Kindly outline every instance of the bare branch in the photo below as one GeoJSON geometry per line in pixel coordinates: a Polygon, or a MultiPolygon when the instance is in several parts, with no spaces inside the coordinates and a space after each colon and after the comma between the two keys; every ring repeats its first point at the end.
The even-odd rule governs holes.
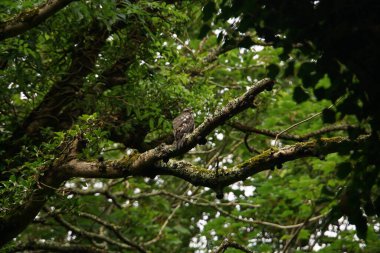
{"type": "Polygon", "coordinates": [[[54,213],[50,213],[56,221],[63,226],[72,231],[76,234],[79,235],[86,237],[90,239],[97,239],[114,245],[119,247],[123,249],[128,249],[132,247],[135,248],[141,252],[147,252],[142,248],[140,246],[136,247],[138,245],[131,245],[130,242],[126,243],[124,243],[114,240],[110,238],[96,233],[90,232],[87,231],[76,226],[65,220],[62,216],[62,215],[54,213]]]}
{"type": "Polygon", "coordinates": [[[292,237],[288,240],[283,250],[283,253],[285,253],[289,251],[291,245],[295,242],[302,228],[304,228],[309,222],[313,214],[313,211],[305,220],[296,230],[292,237]]]}
{"type": "MultiPolygon", "coordinates": [[[[171,198],[174,198],[193,205],[200,206],[208,207],[212,205],[221,206],[235,206],[239,205],[240,206],[252,208],[256,208],[260,207],[260,205],[242,202],[228,202],[224,203],[224,202],[217,203],[211,202],[206,199],[194,196],[186,197],[182,195],[178,195],[164,190],[158,190],[160,191],[155,191],[144,193],[137,194],[133,195],[128,195],[124,192],[117,192],[113,193],[114,197],[121,197],[124,199],[133,200],[147,198],[157,196],[167,196],[171,198]]],[[[83,190],[70,188],[65,190],[69,191],[68,192],[80,195],[90,195],[99,194],[106,195],[106,191],[103,189],[99,189],[83,190]]]]}
{"type": "MultiPolygon", "coordinates": [[[[316,136],[319,136],[323,134],[335,131],[339,131],[343,130],[346,131],[346,130],[358,128],[358,127],[346,124],[341,124],[343,125],[334,125],[328,126],[312,132],[302,135],[300,137],[306,140],[316,136]]],[[[281,138],[283,137],[278,137],[281,138]]]]}
{"type": "Polygon", "coordinates": [[[328,126],[312,132],[302,135],[296,135],[283,133],[281,136],[279,131],[272,131],[263,129],[259,129],[245,125],[242,124],[237,122],[231,122],[233,123],[228,123],[228,125],[236,129],[245,133],[254,133],[263,135],[275,138],[278,134],[279,136],[279,139],[298,141],[305,141],[313,137],[321,135],[327,133],[335,131],[346,130],[355,128],[356,127],[346,124],[338,125],[334,125],[328,126]]]}
{"type": "Polygon", "coordinates": [[[140,252],[146,252],[146,250],[139,245],[134,242],[133,242],[127,238],[119,231],[120,227],[118,225],[110,223],[99,218],[99,217],[92,214],[87,213],[83,212],[79,212],[78,214],[80,217],[84,217],[92,220],[102,225],[110,230],[123,242],[138,250],[140,252]]]}
{"type": "MultiPolygon", "coordinates": [[[[316,113],[311,116],[296,123],[279,132],[276,136],[274,141],[274,145],[276,145],[278,139],[281,135],[298,126],[319,116],[322,115],[323,111],[319,111],[321,112],[316,113]]],[[[335,102],[325,109],[330,109],[336,105],[343,97],[339,97],[335,102]]]]}
{"type": "MultiPolygon", "coordinates": [[[[210,206],[212,207],[221,213],[238,221],[256,225],[261,225],[279,229],[292,229],[302,227],[304,226],[304,223],[293,224],[289,225],[283,225],[275,223],[264,221],[252,219],[243,218],[235,216],[220,208],[215,205],[210,206]]],[[[322,214],[308,219],[308,222],[314,222],[319,220],[326,216],[328,214],[322,214]]]]}
{"type": "Polygon", "coordinates": [[[178,203],[171,213],[165,221],[161,227],[156,237],[144,243],[144,245],[149,245],[156,242],[161,239],[163,232],[165,228],[169,222],[173,217],[176,212],[180,207],[181,206],[181,202],[179,203],[178,203]]]}

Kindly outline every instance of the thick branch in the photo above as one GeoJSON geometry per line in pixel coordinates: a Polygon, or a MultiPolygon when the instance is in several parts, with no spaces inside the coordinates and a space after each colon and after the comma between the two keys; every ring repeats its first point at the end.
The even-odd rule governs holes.
{"type": "Polygon", "coordinates": [[[134,161],[131,167],[140,170],[147,169],[154,163],[162,159],[176,156],[185,153],[192,148],[196,146],[196,144],[203,141],[207,135],[211,133],[215,128],[225,123],[226,121],[242,111],[250,107],[253,107],[253,102],[257,95],[266,90],[271,90],[274,84],[272,80],[268,79],[264,79],[258,82],[243,95],[231,101],[224,107],[216,111],[213,115],[209,117],[199,126],[195,129],[193,133],[188,135],[185,139],[183,145],[177,150],[174,145],[163,145],[143,153],[134,161]]]}
{"type": "Polygon", "coordinates": [[[362,136],[354,141],[347,138],[340,137],[328,138],[324,138],[303,143],[299,143],[276,150],[270,149],[234,167],[224,170],[219,170],[217,174],[215,171],[195,166],[190,163],[184,162],[170,162],[166,163],[160,162],[155,164],[155,169],[159,175],[173,175],[183,179],[193,184],[198,185],[206,186],[214,189],[221,186],[223,187],[247,178],[262,171],[272,169],[279,167],[285,162],[294,160],[305,157],[320,157],[325,155],[343,150],[347,150],[360,149],[370,137],[368,136],[362,136]]]}
{"type": "Polygon", "coordinates": [[[134,163],[134,156],[126,157],[119,161],[95,162],[88,162],[77,160],[72,160],[56,170],[70,177],[99,178],[119,178],[127,176],[143,176],[170,175],[178,177],[196,185],[206,186],[214,189],[220,186],[223,187],[245,179],[262,171],[266,170],[273,169],[277,166],[280,167],[283,163],[305,157],[315,157],[319,158],[328,154],[344,150],[360,149],[370,137],[368,136],[362,136],[355,140],[341,137],[325,138],[299,143],[276,150],[270,149],[248,160],[229,169],[221,170],[217,173],[213,170],[209,170],[201,167],[195,166],[190,163],[181,161],[169,161],[167,164],[161,161],[157,161],[149,167],[149,171],[135,165],[139,163],[134,163]]]}
{"type": "Polygon", "coordinates": [[[6,22],[0,23],[0,41],[1,41],[7,38],[13,37],[22,33],[38,25],[44,21],[51,16],[58,12],[66,6],[76,0],[49,0],[43,4],[39,6],[34,9],[24,11],[12,19],[6,22]]]}
{"type": "Polygon", "coordinates": [[[8,216],[4,218],[0,218],[0,234],[2,235],[0,238],[0,247],[8,242],[17,235],[25,229],[33,220],[38,213],[46,202],[49,196],[55,192],[55,191],[65,179],[67,179],[64,175],[56,174],[47,171],[43,177],[41,177],[39,183],[36,188],[29,197],[26,203],[21,206],[13,211],[12,215],[8,216]]]}

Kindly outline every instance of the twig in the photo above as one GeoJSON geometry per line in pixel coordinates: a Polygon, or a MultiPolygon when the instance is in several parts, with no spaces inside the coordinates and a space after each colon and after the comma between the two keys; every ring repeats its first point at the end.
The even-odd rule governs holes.
{"type": "Polygon", "coordinates": [[[105,236],[96,233],[90,232],[89,232],[74,225],[67,221],[59,214],[50,212],[47,208],[43,208],[45,209],[45,211],[49,212],[58,223],[70,230],[74,232],[75,234],[80,235],[86,237],[90,239],[97,239],[114,245],[124,249],[135,248],[140,251],[141,252],[147,252],[140,247],[136,247],[136,245],[131,245],[128,243],[122,243],[105,236]]]}
{"type": "MultiPolygon", "coordinates": [[[[253,224],[256,224],[268,226],[280,229],[290,229],[297,228],[304,223],[289,225],[282,225],[274,223],[264,221],[256,220],[251,220],[237,217],[220,208],[219,206],[238,206],[236,205],[245,206],[251,208],[256,208],[261,206],[259,205],[255,205],[248,203],[231,202],[227,203],[217,203],[208,201],[202,198],[197,197],[193,197],[187,198],[182,195],[177,195],[173,193],[165,191],[157,191],[153,192],[132,196],[127,196],[122,192],[114,194],[117,195],[123,195],[128,199],[136,199],[155,196],[160,195],[166,195],[171,197],[193,205],[200,206],[211,207],[225,215],[237,220],[253,224]]],[[[322,214],[315,217],[310,218],[309,222],[310,221],[314,222],[325,216],[325,214],[322,214]]]]}
{"type": "MultiPolygon", "coordinates": [[[[286,140],[301,141],[305,141],[315,136],[334,131],[335,131],[352,129],[356,127],[351,125],[346,124],[343,124],[339,125],[334,125],[328,126],[312,132],[302,135],[298,135],[288,134],[282,133],[278,138],[286,140]]],[[[234,122],[226,124],[236,129],[245,133],[254,133],[264,135],[264,136],[275,137],[280,134],[278,133],[280,132],[263,129],[260,129],[241,124],[242,123],[234,122]]]]}
{"type": "Polygon", "coordinates": [[[161,227],[156,237],[144,243],[144,245],[149,245],[156,242],[160,239],[161,239],[163,232],[168,223],[172,218],[181,205],[181,201],[173,210],[166,220],[165,221],[161,227]]]}
{"type": "Polygon", "coordinates": [[[175,40],[179,42],[187,51],[189,51],[193,59],[196,59],[196,56],[191,48],[187,47],[189,46],[185,44],[187,43],[185,43],[180,39],[176,36],[172,36],[175,40]]]}
{"type": "Polygon", "coordinates": [[[308,216],[303,223],[300,224],[303,224],[299,226],[296,230],[292,237],[287,242],[283,250],[283,253],[286,253],[297,237],[301,230],[303,228],[307,225],[311,218],[313,214],[313,212],[308,216]]]}
{"type": "MultiPolygon", "coordinates": [[[[304,223],[295,224],[291,225],[282,225],[274,223],[264,221],[256,220],[249,220],[245,218],[241,218],[231,214],[220,208],[215,205],[213,207],[212,205],[210,206],[217,210],[221,213],[234,219],[240,221],[248,223],[255,224],[263,225],[275,228],[282,229],[289,229],[298,228],[302,226],[303,226],[304,223]]],[[[327,215],[328,214],[323,214],[316,216],[309,219],[308,221],[311,222],[317,221],[327,215]]]]}
{"type": "Polygon", "coordinates": [[[14,252],[71,252],[94,253],[108,253],[111,251],[96,248],[88,245],[78,244],[66,244],[59,242],[45,241],[47,242],[35,241],[29,241],[29,242],[18,244],[15,246],[5,251],[9,253],[14,252]]]}
{"type": "Polygon", "coordinates": [[[245,247],[241,245],[226,238],[221,244],[214,252],[215,253],[223,253],[226,249],[230,247],[233,248],[241,250],[243,252],[248,253],[252,253],[254,252],[245,247]]]}
{"type": "Polygon", "coordinates": [[[120,240],[129,245],[130,245],[135,248],[140,252],[146,252],[146,250],[139,245],[133,242],[124,236],[119,230],[121,227],[115,224],[107,222],[92,214],[87,213],[83,212],[79,212],[78,214],[80,217],[84,217],[92,220],[102,225],[112,231],[120,240]]]}
{"type": "MultiPolygon", "coordinates": [[[[296,127],[301,124],[306,122],[322,114],[324,112],[322,111],[320,112],[315,114],[301,121],[294,124],[277,134],[274,141],[274,146],[276,146],[278,138],[280,135],[296,127]]],[[[343,97],[339,97],[335,103],[330,105],[327,109],[330,109],[335,106],[335,104],[339,102],[343,97]]]]}

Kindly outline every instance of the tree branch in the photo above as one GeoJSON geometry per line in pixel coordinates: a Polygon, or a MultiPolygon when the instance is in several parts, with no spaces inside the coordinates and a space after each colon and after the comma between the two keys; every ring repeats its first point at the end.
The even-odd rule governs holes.
{"type": "Polygon", "coordinates": [[[50,213],[58,223],[70,230],[74,232],[75,234],[86,237],[90,239],[97,239],[114,245],[119,247],[123,249],[128,249],[132,247],[135,248],[136,245],[137,247],[136,249],[140,252],[146,252],[144,249],[139,246],[135,244],[131,245],[130,244],[129,240],[128,239],[128,243],[124,243],[114,240],[110,238],[96,233],[90,232],[89,232],[78,227],[65,220],[62,216],[62,215],[54,213],[50,213]]]}
{"type": "MultiPolygon", "coordinates": [[[[126,25],[122,22],[115,23],[110,32],[104,27],[99,27],[98,22],[94,22],[85,34],[78,39],[78,45],[75,49],[72,58],[71,64],[67,73],[62,76],[61,80],[56,82],[50,89],[40,104],[25,118],[23,123],[14,131],[11,137],[6,142],[2,143],[5,151],[0,157],[0,161],[6,157],[10,157],[19,152],[26,139],[37,136],[40,138],[33,138],[35,146],[45,140],[39,136],[40,130],[46,127],[51,127],[57,131],[70,128],[75,120],[84,113],[84,108],[76,104],[77,101],[84,100],[89,96],[95,95],[89,92],[84,95],[79,91],[83,88],[84,81],[84,77],[93,71],[99,53],[110,34],[115,32],[126,25]]],[[[117,85],[123,84],[128,81],[125,77],[125,72],[135,60],[136,53],[146,37],[139,31],[132,29],[131,34],[139,39],[139,43],[132,43],[129,50],[126,50],[126,54],[118,60],[108,69],[101,74],[97,81],[105,84],[98,87],[96,97],[105,90],[117,85]]],[[[131,137],[124,141],[134,144],[138,142],[131,137]]]]}
{"type": "Polygon", "coordinates": [[[162,225],[157,235],[152,239],[144,243],[144,245],[149,245],[154,243],[161,239],[163,232],[165,228],[169,222],[173,217],[174,215],[181,206],[181,202],[179,203],[178,203],[171,213],[162,225]]]}
{"type": "MultiPolygon", "coordinates": [[[[100,178],[119,178],[127,176],[148,176],[152,177],[156,175],[171,175],[185,180],[195,185],[205,186],[214,189],[219,186],[226,186],[245,179],[264,170],[274,169],[276,166],[280,167],[283,163],[305,157],[319,157],[342,150],[349,150],[360,149],[370,137],[366,135],[353,140],[342,137],[324,138],[296,144],[279,149],[269,149],[260,154],[255,156],[248,160],[231,168],[220,170],[218,174],[213,170],[195,166],[190,163],[182,161],[170,161],[166,163],[158,161],[149,166],[149,171],[147,171],[144,164],[134,162],[140,155],[127,156],[122,159],[117,161],[93,162],[82,161],[75,159],[55,169],[69,177],[100,178]],[[100,170],[101,166],[105,166],[106,170],[100,170]]],[[[192,135],[187,140],[196,136],[192,135]]]]}
{"type": "Polygon", "coordinates": [[[24,11],[12,19],[2,23],[0,23],[0,41],[4,40],[4,39],[16,36],[38,25],[68,5],[72,2],[77,0],[48,0],[43,4],[33,9],[24,11]]]}
{"type": "Polygon", "coordinates": [[[15,247],[10,248],[8,252],[28,252],[31,250],[41,250],[51,252],[64,252],[93,253],[105,253],[110,251],[108,251],[99,249],[91,246],[85,245],[72,244],[72,243],[66,245],[66,244],[59,243],[55,242],[47,242],[31,241],[24,244],[20,244],[15,246],[15,247]]]}
{"type": "MultiPolygon", "coordinates": [[[[241,222],[243,222],[255,225],[260,225],[267,226],[273,228],[286,230],[284,229],[292,229],[302,227],[304,226],[304,223],[293,224],[289,225],[284,225],[261,220],[249,219],[233,215],[215,205],[211,205],[214,209],[218,211],[222,214],[226,216],[230,217],[235,220],[241,222]]],[[[323,214],[313,217],[312,217],[307,221],[311,222],[315,222],[320,220],[328,214],[323,214]]]]}
{"type": "MultiPolygon", "coordinates": [[[[31,137],[39,135],[42,128],[49,127],[63,129],[71,126],[74,115],[60,115],[67,105],[78,99],[78,92],[82,87],[84,82],[83,78],[91,72],[95,65],[96,60],[101,49],[110,33],[104,28],[100,27],[98,22],[94,21],[89,29],[89,32],[83,34],[79,39],[78,45],[74,50],[71,64],[66,74],[62,76],[61,80],[56,82],[51,88],[39,105],[25,118],[23,123],[19,127],[15,129],[10,138],[6,142],[2,143],[5,147],[5,151],[0,158],[0,162],[5,157],[10,157],[19,152],[25,140],[25,136],[31,137]]],[[[44,138],[35,138],[39,140],[34,143],[36,145],[41,142],[44,138]]]]}
{"type": "Polygon", "coordinates": [[[217,127],[223,124],[229,119],[244,110],[250,107],[253,107],[253,102],[256,96],[265,90],[271,90],[274,84],[273,80],[267,79],[263,79],[257,83],[245,93],[241,96],[231,101],[224,107],[216,111],[213,115],[209,117],[189,135],[185,138],[182,146],[177,149],[175,145],[162,145],[141,154],[137,158],[133,163],[131,167],[141,170],[147,169],[154,163],[162,159],[166,159],[183,154],[190,150],[191,148],[195,147],[197,143],[201,143],[205,138],[209,134],[217,127]]]}
{"type": "Polygon", "coordinates": [[[127,238],[119,231],[120,227],[120,226],[115,225],[117,224],[110,223],[99,218],[99,217],[92,214],[87,213],[83,212],[78,212],[78,214],[80,217],[84,217],[92,220],[102,225],[112,231],[120,240],[126,244],[130,245],[131,247],[136,249],[140,252],[146,252],[146,250],[136,243],[127,238]]]}
{"type": "Polygon", "coordinates": [[[254,252],[245,247],[241,245],[226,238],[221,244],[214,252],[215,253],[221,253],[225,252],[226,249],[230,247],[231,248],[233,248],[241,250],[243,252],[248,253],[252,253],[254,252]]]}
{"type": "MultiPolygon", "coordinates": [[[[311,138],[312,137],[318,136],[326,133],[335,131],[346,130],[355,128],[355,127],[347,124],[343,124],[341,125],[333,125],[326,127],[320,129],[303,135],[297,135],[284,133],[279,136],[278,138],[280,139],[298,141],[305,141],[311,138]]],[[[228,123],[228,125],[236,129],[245,133],[254,133],[263,135],[274,138],[281,132],[277,131],[272,131],[264,129],[259,129],[245,125],[242,124],[237,122],[231,122],[233,123],[228,123]]]]}
{"type": "Polygon", "coordinates": [[[370,137],[366,135],[360,137],[355,140],[351,140],[343,137],[323,138],[319,140],[314,140],[285,147],[281,149],[269,149],[260,154],[255,156],[248,160],[231,168],[219,171],[218,175],[212,170],[195,166],[190,163],[181,161],[164,163],[162,162],[156,163],[152,170],[152,174],[156,171],[158,175],[172,175],[183,179],[195,185],[200,185],[209,187],[214,189],[219,186],[226,186],[247,178],[262,171],[271,169],[272,171],[276,166],[279,167],[285,162],[294,160],[305,157],[319,157],[342,150],[352,150],[361,148],[370,137]]]}
{"type": "Polygon", "coordinates": [[[57,175],[59,174],[51,175],[52,171],[46,171],[44,176],[40,177],[39,181],[30,195],[27,201],[21,205],[21,206],[14,210],[10,216],[0,217],[0,234],[2,235],[0,238],[0,247],[4,245],[21,232],[32,222],[35,217],[39,212],[46,202],[49,196],[55,192],[55,189],[57,189],[63,181],[67,179],[64,175],[57,175]]]}
{"type": "MultiPolygon", "coordinates": [[[[234,207],[238,205],[244,207],[257,208],[261,205],[242,202],[230,202],[222,203],[224,202],[217,203],[211,202],[206,199],[194,196],[186,197],[182,195],[178,195],[164,190],[156,191],[138,194],[133,195],[129,195],[122,191],[113,193],[113,197],[121,197],[128,200],[134,200],[152,197],[157,196],[165,196],[179,200],[188,203],[192,205],[208,207],[213,205],[218,206],[232,206],[234,207]]],[[[87,190],[68,188],[70,189],[65,189],[71,194],[84,195],[88,195],[101,194],[107,197],[108,190],[102,189],[95,189],[87,190]]]]}

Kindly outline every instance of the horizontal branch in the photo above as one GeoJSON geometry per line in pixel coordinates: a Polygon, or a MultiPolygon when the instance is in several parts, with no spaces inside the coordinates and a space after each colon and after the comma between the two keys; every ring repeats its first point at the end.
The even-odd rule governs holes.
{"type": "MultiPolygon", "coordinates": [[[[313,137],[321,135],[327,133],[335,131],[346,130],[355,128],[355,127],[347,124],[344,124],[340,125],[333,125],[326,127],[320,129],[303,135],[299,135],[291,134],[284,133],[279,136],[279,139],[298,141],[305,141],[313,137]]],[[[235,129],[236,129],[245,133],[254,133],[264,135],[266,136],[275,138],[280,132],[281,131],[273,131],[264,129],[260,129],[241,124],[242,123],[235,122],[231,122],[233,123],[228,123],[228,125],[235,129]]]]}
{"type": "Polygon", "coordinates": [[[155,170],[158,175],[172,175],[183,179],[195,185],[199,185],[209,187],[215,189],[226,186],[245,179],[260,172],[267,170],[272,170],[276,167],[280,168],[283,163],[305,157],[315,157],[320,158],[328,154],[337,152],[343,150],[349,150],[360,149],[370,137],[366,135],[353,140],[342,137],[324,138],[301,143],[297,143],[280,149],[270,149],[263,152],[242,163],[227,169],[221,169],[217,172],[214,170],[209,170],[201,167],[195,166],[190,163],[180,161],[180,162],[171,161],[167,163],[160,162],[155,164],[155,170]]]}
{"type": "Polygon", "coordinates": [[[0,41],[20,34],[38,25],[65,7],[72,2],[77,0],[49,0],[43,4],[33,9],[22,12],[12,19],[2,23],[0,23],[0,41]]]}
{"type": "Polygon", "coordinates": [[[241,245],[233,241],[228,240],[230,239],[225,239],[221,244],[214,252],[215,253],[222,253],[226,251],[228,247],[229,248],[234,248],[246,253],[252,253],[254,252],[250,250],[244,246],[241,245]]]}
{"type": "MultiPolygon", "coordinates": [[[[216,210],[220,212],[220,213],[233,219],[240,222],[243,222],[255,225],[260,225],[278,229],[291,229],[298,228],[304,226],[304,225],[303,221],[302,223],[287,225],[283,225],[275,223],[260,220],[249,218],[244,218],[240,216],[233,215],[229,213],[222,209],[215,206],[211,206],[216,210]]],[[[326,216],[328,214],[320,214],[320,215],[313,217],[309,219],[309,222],[315,222],[320,220],[326,216]]]]}
{"type": "Polygon", "coordinates": [[[134,156],[127,156],[120,160],[115,161],[95,162],[87,162],[74,159],[57,169],[66,176],[71,177],[98,178],[119,178],[127,176],[146,176],[153,177],[157,175],[171,175],[185,180],[195,185],[204,186],[214,189],[227,186],[236,182],[247,179],[249,177],[265,170],[272,170],[276,167],[280,168],[283,163],[305,157],[315,157],[319,158],[328,154],[344,150],[349,150],[360,149],[370,136],[362,136],[354,140],[342,137],[324,138],[319,139],[288,146],[280,149],[270,149],[263,152],[242,163],[227,169],[220,169],[218,172],[197,166],[187,162],[181,161],[172,161],[166,162],[158,161],[151,165],[148,170],[141,170],[135,167],[134,156]]]}
{"type": "Polygon", "coordinates": [[[42,250],[44,252],[69,252],[96,253],[105,253],[110,251],[104,250],[98,249],[98,248],[87,245],[82,245],[70,243],[71,244],[64,244],[60,242],[50,242],[30,241],[30,242],[19,244],[14,247],[10,248],[7,252],[9,253],[14,252],[25,252],[38,251],[42,250]]]}
{"type": "MultiPolygon", "coordinates": [[[[231,206],[235,207],[239,205],[239,206],[251,208],[257,208],[262,206],[258,204],[254,204],[243,202],[218,202],[220,203],[211,202],[206,199],[194,196],[190,196],[178,195],[168,191],[162,190],[158,191],[154,191],[150,192],[131,195],[127,194],[123,191],[115,192],[111,195],[114,197],[121,197],[122,199],[133,200],[141,199],[146,198],[158,196],[165,196],[186,202],[193,205],[200,206],[208,207],[212,205],[218,206],[222,207],[231,206]]],[[[69,188],[65,188],[63,191],[69,194],[84,195],[88,195],[101,194],[108,198],[109,198],[109,191],[105,189],[99,188],[83,190],[84,189],[69,188]]]]}

